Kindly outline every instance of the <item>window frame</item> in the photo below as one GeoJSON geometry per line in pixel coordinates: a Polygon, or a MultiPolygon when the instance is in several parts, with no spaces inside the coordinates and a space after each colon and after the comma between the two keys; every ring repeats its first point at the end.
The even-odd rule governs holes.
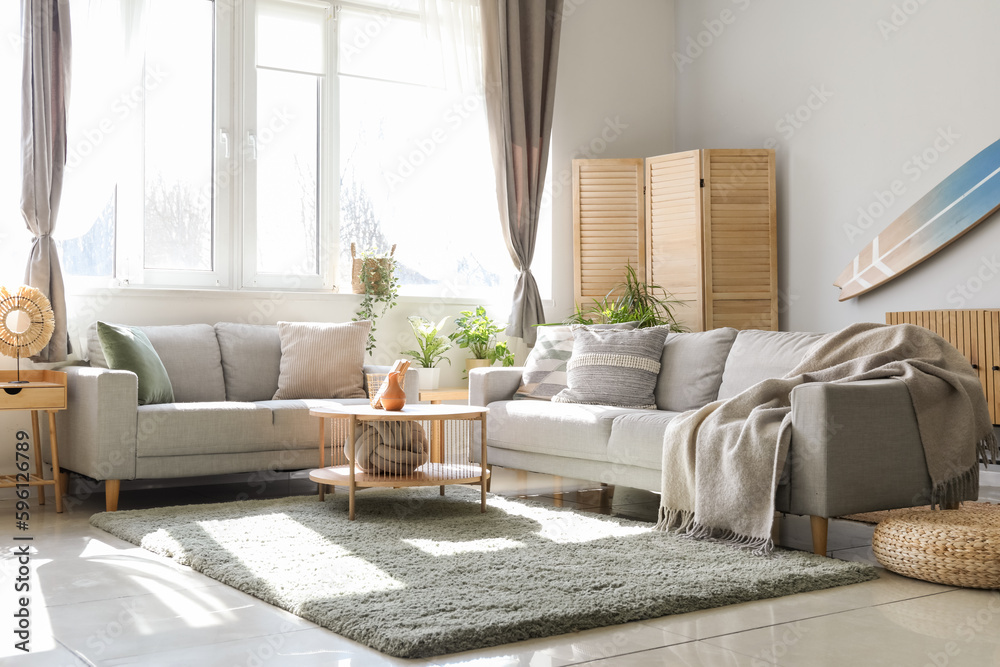
{"type": "Polygon", "coordinates": [[[239,129],[241,188],[239,226],[242,238],[234,255],[240,257],[240,289],[279,289],[328,290],[334,288],[338,238],[336,221],[333,212],[339,210],[339,188],[334,187],[334,176],[339,171],[336,130],[339,124],[339,115],[336,78],[336,19],[337,5],[331,0],[275,0],[326,10],[328,18],[324,32],[324,73],[320,79],[318,119],[318,144],[317,203],[318,219],[317,242],[317,274],[291,273],[274,274],[260,272],[257,268],[257,229],[256,200],[257,162],[250,136],[259,137],[260,125],[256,105],[257,94],[256,81],[257,63],[256,34],[257,0],[246,0],[243,4],[242,20],[237,29],[241,34],[239,85],[236,99],[243,100],[239,129]]]}
{"type": "MultiPolygon", "coordinates": [[[[145,269],[144,239],[146,230],[145,207],[145,122],[147,98],[144,80],[142,99],[137,102],[138,121],[130,127],[137,150],[130,153],[120,172],[115,221],[115,273],[112,282],[121,286],[177,287],[182,288],[230,288],[232,284],[233,232],[237,227],[232,204],[233,179],[220,178],[220,174],[232,171],[232,160],[226,158],[223,138],[224,128],[234,115],[234,93],[232,81],[231,55],[233,51],[232,11],[219,11],[228,7],[227,3],[211,0],[213,7],[213,82],[212,211],[212,268],[208,270],[182,269],[145,269]],[[141,224],[129,224],[129,220],[138,220],[141,224]]],[[[144,53],[142,72],[146,71],[144,53]]]]}

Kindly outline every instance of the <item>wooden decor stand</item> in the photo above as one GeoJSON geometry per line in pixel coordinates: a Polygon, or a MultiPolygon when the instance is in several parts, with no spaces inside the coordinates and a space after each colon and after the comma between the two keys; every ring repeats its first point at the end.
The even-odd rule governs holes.
{"type": "MultiPolygon", "coordinates": [[[[63,512],[62,493],[62,480],[59,468],[55,412],[66,408],[67,398],[67,376],[63,372],[48,370],[25,370],[20,372],[21,379],[29,382],[18,384],[13,382],[17,377],[17,371],[0,371],[0,410],[27,410],[31,411],[33,450],[35,473],[27,473],[26,483],[22,473],[0,476],[0,488],[10,488],[25,484],[38,487],[39,505],[45,505],[44,486],[53,486],[57,512],[63,512]],[[53,479],[44,479],[38,414],[40,410],[48,413],[53,479]]],[[[25,461],[25,457],[15,456],[16,460],[25,461]]]]}

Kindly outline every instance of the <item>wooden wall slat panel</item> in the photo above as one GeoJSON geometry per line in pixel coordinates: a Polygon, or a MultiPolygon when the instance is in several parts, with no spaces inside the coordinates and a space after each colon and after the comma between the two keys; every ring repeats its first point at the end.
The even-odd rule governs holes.
{"type": "Polygon", "coordinates": [[[959,350],[974,368],[983,387],[993,424],[1000,422],[1000,310],[943,310],[933,311],[886,312],[886,322],[890,324],[915,324],[935,331],[959,350]]]}

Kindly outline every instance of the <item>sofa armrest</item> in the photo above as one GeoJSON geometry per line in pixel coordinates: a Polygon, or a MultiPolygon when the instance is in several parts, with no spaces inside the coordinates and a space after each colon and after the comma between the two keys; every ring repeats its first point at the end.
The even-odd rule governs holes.
{"type": "Polygon", "coordinates": [[[113,479],[134,479],[136,466],[137,411],[137,376],[132,372],[82,366],[68,366],[59,369],[67,373],[67,409],[56,413],[56,417],[60,446],[60,466],[98,480],[113,479]]]}
{"type": "Polygon", "coordinates": [[[796,514],[830,517],[853,513],[915,506],[929,502],[931,486],[915,415],[906,385],[898,379],[878,379],[855,382],[833,383],[810,383],[798,386],[791,392],[791,427],[789,508],[781,508],[796,514]]]}
{"type": "Polygon", "coordinates": [[[495,401],[511,400],[521,383],[523,367],[474,368],[469,373],[469,405],[486,406],[495,401]]]}
{"type": "MultiPolygon", "coordinates": [[[[409,404],[415,404],[419,402],[419,375],[415,369],[411,368],[406,374],[404,380],[404,389],[406,396],[406,402],[409,404]]],[[[372,373],[377,373],[386,374],[391,371],[391,366],[385,365],[363,365],[363,371],[365,374],[365,390],[368,391],[367,380],[367,374],[372,373]]]]}

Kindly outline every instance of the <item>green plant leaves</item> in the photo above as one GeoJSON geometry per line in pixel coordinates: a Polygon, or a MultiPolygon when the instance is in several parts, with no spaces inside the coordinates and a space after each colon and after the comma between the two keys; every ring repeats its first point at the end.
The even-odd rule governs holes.
{"type": "Polygon", "coordinates": [[[353,321],[369,320],[373,323],[369,333],[366,349],[371,357],[375,346],[376,318],[383,316],[395,305],[398,296],[399,282],[395,274],[396,261],[391,254],[379,253],[374,250],[366,250],[361,253],[362,267],[359,275],[359,279],[364,289],[362,301],[353,321]]]}
{"type": "Polygon", "coordinates": [[[461,317],[457,318],[455,322],[457,330],[449,335],[449,339],[458,343],[459,347],[469,349],[475,359],[490,359],[492,363],[500,359],[505,367],[513,365],[513,353],[508,351],[506,342],[495,343],[496,334],[503,332],[505,327],[497,324],[486,314],[485,306],[477,306],[474,311],[470,310],[461,311],[461,317]]]}
{"type": "Polygon", "coordinates": [[[566,324],[618,323],[637,322],[637,328],[665,325],[669,325],[674,332],[683,332],[687,329],[677,321],[673,313],[673,308],[684,302],[674,298],[659,285],[644,282],[640,280],[634,268],[629,263],[626,267],[625,281],[617,285],[600,300],[594,299],[593,304],[585,310],[579,303],[574,313],[565,320],[566,324]]]}
{"type": "Polygon", "coordinates": [[[445,317],[436,324],[420,316],[409,316],[408,320],[417,342],[420,351],[408,350],[401,352],[411,357],[421,366],[425,368],[433,368],[442,358],[450,364],[451,360],[444,353],[452,347],[451,342],[445,337],[438,334],[449,318],[445,317]]]}

